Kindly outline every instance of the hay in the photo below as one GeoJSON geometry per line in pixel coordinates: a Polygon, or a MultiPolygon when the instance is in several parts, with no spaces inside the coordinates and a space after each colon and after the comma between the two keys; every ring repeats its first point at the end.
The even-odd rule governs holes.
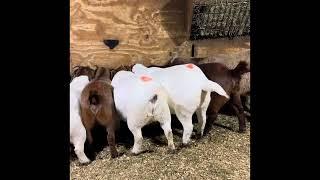
{"type": "MultiPolygon", "coordinates": [[[[175,154],[168,154],[164,135],[161,132],[157,137],[145,138],[145,147],[149,149],[153,149],[154,152],[141,154],[136,156],[123,155],[115,159],[111,159],[108,148],[103,149],[97,156],[95,161],[86,166],[80,166],[77,159],[73,156],[70,160],[70,176],[72,180],[91,179],[144,179],[209,179],[226,179],[241,180],[250,179],[250,123],[247,124],[247,132],[244,134],[237,133],[238,127],[238,122],[236,118],[222,115],[218,115],[217,123],[226,126],[231,127],[234,131],[215,126],[208,135],[199,140],[192,139],[192,145],[188,148],[182,148],[175,154]],[[159,141],[163,143],[154,143],[159,141]],[[154,139],[158,139],[156,142],[154,139]]],[[[174,129],[174,141],[177,146],[181,141],[181,130],[174,129]]],[[[119,144],[118,149],[121,152],[126,152],[129,150],[119,144]]]]}

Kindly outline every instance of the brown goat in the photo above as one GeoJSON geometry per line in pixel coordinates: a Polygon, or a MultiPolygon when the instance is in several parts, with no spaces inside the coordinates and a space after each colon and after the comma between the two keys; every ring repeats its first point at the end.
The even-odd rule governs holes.
{"type": "Polygon", "coordinates": [[[215,93],[211,93],[211,101],[207,111],[208,118],[208,122],[216,120],[218,113],[223,106],[228,102],[228,104],[234,111],[238,118],[239,122],[239,132],[245,132],[246,128],[244,109],[242,104],[240,91],[240,83],[241,77],[244,73],[249,72],[248,65],[245,61],[240,61],[236,68],[232,69],[227,68],[226,66],[220,63],[212,63],[202,64],[198,65],[207,77],[209,79],[221,85],[230,97],[229,100],[215,93]]]}
{"type": "Polygon", "coordinates": [[[107,68],[99,67],[96,72],[94,79],[86,86],[82,92],[81,97],[80,103],[81,111],[81,115],[83,124],[86,129],[88,141],[91,145],[93,140],[91,131],[97,122],[98,123],[105,127],[108,134],[107,136],[107,140],[110,147],[111,157],[114,158],[118,156],[118,153],[116,149],[115,138],[115,131],[119,124],[119,120],[118,115],[115,109],[115,104],[114,104],[112,88],[110,78],[110,72],[107,68]]]}
{"type": "Polygon", "coordinates": [[[168,63],[165,67],[182,64],[191,63],[198,65],[199,67],[207,77],[209,79],[221,85],[230,97],[229,100],[215,93],[211,93],[211,101],[207,111],[208,119],[206,129],[206,133],[211,128],[211,124],[216,120],[218,112],[222,109],[225,110],[231,109],[234,113],[230,113],[230,111],[223,111],[223,113],[230,115],[234,115],[234,114],[238,117],[239,123],[239,132],[245,132],[246,128],[245,118],[246,116],[244,112],[243,104],[246,104],[240,99],[244,96],[241,94],[240,87],[241,76],[245,73],[250,71],[247,62],[243,61],[239,62],[236,68],[230,70],[226,65],[219,63],[213,63],[199,64],[199,62],[205,58],[189,58],[191,59],[184,58],[177,58],[172,61],[168,63]]]}

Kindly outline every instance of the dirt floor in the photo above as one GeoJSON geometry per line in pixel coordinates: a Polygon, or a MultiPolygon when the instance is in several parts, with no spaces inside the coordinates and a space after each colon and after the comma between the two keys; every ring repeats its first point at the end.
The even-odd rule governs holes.
{"type": "MultiPolygon", "coordinates": [[[[177,153],[173,154],[167,153],[166,141],[161,129],[154,129],[147,127],[143,132],[145,148],[153,151],[141,154],[137,156],[131,156],[128,153],[133,144],[132,140],[130,143],[118,145],[118,151],[125,154],[115,159],[111,159],[108,148],[105,148],[98,153],[95,160],[91,164],[83,166],[79,165],[77,159],[73,153],[70,159],[70,179],[75,180],[86,179],[90,180],[99,179],[157,179],[221,179],[243,180],[250,179],[250,122],[247,123],[247,132],[243,134],[238,133],[238,122],[237,118],[223,115],[219,115],[216,124],[231,128],[231,130],[220,126],[214,125],[212,130],[205,136],[201,140],[196,140],[193,136],[191,147],[185,148],[181,148],[177,153]]],[[[182,129],[173,127],[174,139],[176,147],[181,144],[182,129]]],[[[134,139],[127,131],[126,139],[134,139]]]]}

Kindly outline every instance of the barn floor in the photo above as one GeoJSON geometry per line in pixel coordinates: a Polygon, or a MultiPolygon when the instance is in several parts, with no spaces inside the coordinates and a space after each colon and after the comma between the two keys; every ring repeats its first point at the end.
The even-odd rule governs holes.
{"type": "MultiPolygon", "coordinates": [[[[96,159],[91,164],[84,166],[79,165],[77,160],[73,154],[70,159],[70,176],[72,180],[89,179],[87,180],[100,179],[175,179],[179,178],[196,179],[224,179],[241,180],[250,179],[250,123],[247,121],[247,132],[243,134],[237,133],[238,127],[238,120],[234,117],[219,115],[216,123],[231,128],[231,130],[215,125],[208,135],[199,140],[192,138],[192,147],[180,149],[176,154],[167,154],[166,140],[163,133],[159,132],[159,134],[151,133],[151,135],[143,131],[145,147],[154,151],[141,154],[137,156],[130,156],[127,153],[132,144],[127,147],[123,145],[118,145],[118,151],[125,154],[117,158],[112,160],[107,147],[97,154],[96,159]]],[[[176,147],[181,143],[181,129],[177,129],[173,128],[174,140],[176,147]]]]}

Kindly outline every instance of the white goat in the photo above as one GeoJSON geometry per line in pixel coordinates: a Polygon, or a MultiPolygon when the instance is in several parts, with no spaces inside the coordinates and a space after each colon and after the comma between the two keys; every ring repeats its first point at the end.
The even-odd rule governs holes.
{"type": "Polygon", "coordinates": [[[84,145],[86,138],[86,132],[85,128],[82,123],[80,115],[80,104],[79,104],[81,93],[84,88],[89,82],[88,76],[84,76],[75,77],[70,84],[70,141],[74,146],[74,150],[78,158],[80,163],[89,163],[90,161],[87,157],[84,152],[84,145]]]}
{"type": "Polygon", "coordinates": [[[132,71],[136,74],[148,74],[163,86],[166,90],[169,96],[168,101],[171,113],[176,115],[184,128],[182,141],[184,145],[189,143],[191,134],[193,129],[192,118],[193,113],[196,112],[198,120],[198,133],[200,133],[202,137],[204,129],[206,122],[206,112],[211,99],[209,94],[213,91],[217,92],[218,94],[229,98],[229,97],[224,90],[220,85],[212,81],[208,80],[200,68],[192,64],[178,65],[166,68],[161,68],[155,67],[147,68],[141,64],[137,64],[133,66],[132,71]]]}
{"type": "Polygon", "coordinates": [[[156,82],[147,76],[137,76],[131,72],[127,71],[120,71],[115,74],[112,80],[111,84],[114,88],[114,99],[116,108],[118,111],[127,122],[128,127],[132,133],[134,137],[134,145],[131,151],[132,153],[137,154],[141,152],[143,148],[141,148],[143,139],[141,130],[143,126],[147,125],[153,121],[158,121],[166,136],[168,143],[169,150],[174,150],[175,148],[173,141],[173,136],[171,128],[171,117],[170,112],[167,101],[167,94],[160,84],[156,82]]]}

